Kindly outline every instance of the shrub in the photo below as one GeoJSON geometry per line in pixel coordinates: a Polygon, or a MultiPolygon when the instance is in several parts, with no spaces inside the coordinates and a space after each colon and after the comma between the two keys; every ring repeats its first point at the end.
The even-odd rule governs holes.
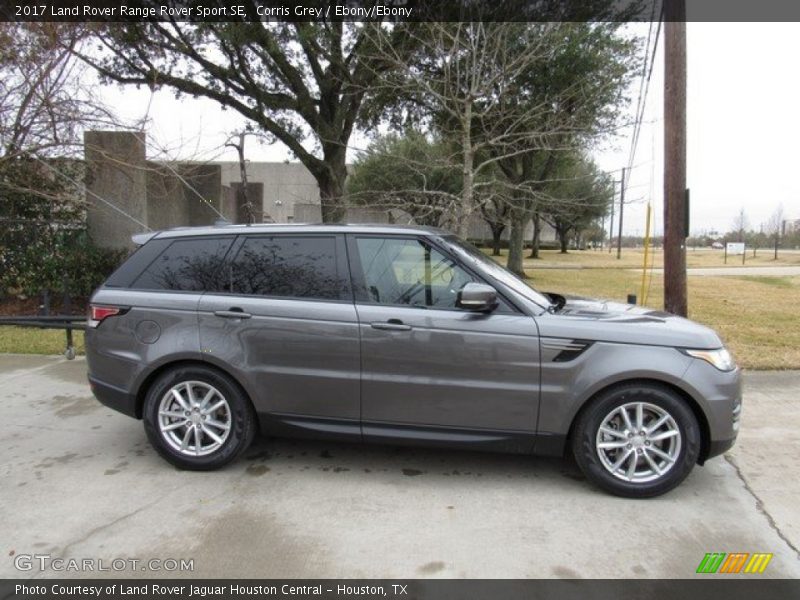
{"type": "Polygon", "coordinates": [[[37,240],[21,247],[0,249],[0,288],[6,295],[25,296],[36,296],[46,290],[59,295],[66,293],[76,299],[85,299],[120,263],[125,255],[124,251],[105,249],[95,245],[85,230],[67,230],[55,230],[48,235],[38,236],[37,240]]]}
{"type": "Polygon", "coordinates": [[[85,299],[120,262],[125,252],[102,249],[93,243],[86,229],[86,215],[82,192],[69,181],[83,178],[83,162],[67,159],[51,159],[51,163],[58,171],[67,175],[67,179],[54,176],[51,169],[46,169],[36,160],[20,158],[0,162],[0,299],[7,296],[26,297],[37,296],[47,289],[54,296],[63,296],[65,292],[77,300],[85,299]]]}

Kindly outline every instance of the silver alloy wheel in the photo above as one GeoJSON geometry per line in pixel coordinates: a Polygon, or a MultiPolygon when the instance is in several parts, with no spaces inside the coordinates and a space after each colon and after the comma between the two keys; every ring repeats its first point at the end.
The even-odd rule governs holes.
{"type": "Polygon", "coordinates": [[[596,450],[602,464],[614,476],[624,481],[635,483],[645,483],[661,478],[674,467],[680,453],[682,444],[682,436],[674,418],[661,407],[645,402],[631,402],[615,408],[602,421],[596,436],[596,450]]]}
{"type": "Polygon", "coordinates": [[[186,381],[175,385],[164,394],[158,408],[158,425],[161,436],[172,448],[184,455],[197,457],[207,455],[219,449],[225,442],[229,435],[232,423],[232,415],[228,402],[216,388],[202,381],[186,381]]]}

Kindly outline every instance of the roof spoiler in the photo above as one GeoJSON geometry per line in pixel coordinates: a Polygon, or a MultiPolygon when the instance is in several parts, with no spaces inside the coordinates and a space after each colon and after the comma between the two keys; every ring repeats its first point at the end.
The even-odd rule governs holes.
{"type": "Polygon", "coordinates": [[[150,232],[140,233],[132,235],[131,238],[133,242],[136,246],[142,246],[156,236],[158,232],[154,232],[150,232]]]}

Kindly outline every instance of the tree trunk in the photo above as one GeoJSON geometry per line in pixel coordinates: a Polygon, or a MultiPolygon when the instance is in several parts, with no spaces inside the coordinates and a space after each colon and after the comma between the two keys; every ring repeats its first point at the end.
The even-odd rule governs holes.
{"type": "Polygon", "coordinates": [[[344,222],[346,215],[346,207],[344,195],[344,187],[347,174],[344,149],[336,145],[323,148],[325,160],[325,167],[313,174],[318,183],[320,194],[322,223],[333,223],[344,222]]]}
{"type": "Polygon", "coordinates": [[[568,240],[569,230],[562,230],[557,231],[560,243],[560,253],[564,254],[568,253],[568,240]]]}
{"type": "Polygon", "coordinates": [[[244,218],[247,224],[254,224],[256,220],[254,207],[249,196],[248,181],[244,148],[246,134],[243,132],[239,134],[239,144],[232,144],[237,150],[239,162],[241,184],[237,193],[237,206],[240,207],[244,214],[244,218]]]}
{"type": "Polygon", "coordinates": [[[776,233],[775,237],[774,252],[774,260],[777,260],[778,258],[779,236],[780,235],[776,233]]]}
{"type": "Polygon", "coordinates": [[[346,214],[346,209],[343,198],[343,185],[338,179],[327,177],[320,177],[318,181],[320,191],[321,215],[323,223],[338,223],[344,221],[346,214]]]}
{"type": "Polygon", "coordinates": [[[492,256],[501,256],[501,240],[502,234],[505,229],[505,224],[491,224],[490,227],[492,234],[492,256]]]}
{"type": "Polygon", "coordinates": [[[532,221],[533,223],[533,229],[531,253],[530,252],[529,258],[538,259],[540,258],[539,252],[540,248],[541,226],[541,218],[538,212],[534,212],[532,221]]]}
{"type": "Polygon", "coordinates": [[[510,221],[509,254],[508,252],[507,266],[509,270],[522,277],[526,277],[523,266],[524,240],[524,232],[525,226],[530,218],[530,212],[520,209],[516,209],[511,212],[510,221]]]}
{"type": "Polygon", "coordinates": [[[461,201],[456,214],[455,232],[461,239],[466,239],[469,232],[469,222],[473,207],[474,155],[471,138],[472,107],[471,100],[465,100],[462,145],[463,156],[462,177],[463,184],[461,201]]]}

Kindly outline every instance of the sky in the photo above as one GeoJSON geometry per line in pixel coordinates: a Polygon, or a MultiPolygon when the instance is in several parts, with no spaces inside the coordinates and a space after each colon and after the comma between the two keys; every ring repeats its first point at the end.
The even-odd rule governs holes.
{"type": "MultiPolygon", "coordinates": [[[[800,71],[797,60],[800,55],[800,23],[688,23],[687,28],[688,81],[687,86],[687,184],[691,191],[691,233],[727,232],[743,207],[751,227],[757,231],[781,204],[786,218],[800,218],[800,71]]],[[[229,133],[241,129],[244,122],[233,110],[223,111],[211,100],[186,98],[176,99],[171,92],[108,85],[101,88],[102,98],[130,123],[147,121],[148,155],[152,158],[207,160],[236,160],[235,150],[223,147],[229,133]]],[[[646,99],[643,124],[626,189],[624,234],[643,235],[647,203],[652,202],[655,234],[661,234],[663,219],[663,32],[662,28],[646,99]]],[[[593,148],[593,156],[602,169],[617,172],[630,161],[632,128],[625,128],[616,137],[593,148]]],[[[254,161],[278,161],[293,160],[282,144],[260,145],[252,138],[247,141],[247,159],[254,161]]],[[[638,78],[633,84],[630,115],[634,114],[640,84],[638,78]]],[[[646,37],[650,24],[629,25],[630,30],[646,37]]],[[[351,139],[353,149],[365,147],[368,141],[362,134],[351,139]]]]}

